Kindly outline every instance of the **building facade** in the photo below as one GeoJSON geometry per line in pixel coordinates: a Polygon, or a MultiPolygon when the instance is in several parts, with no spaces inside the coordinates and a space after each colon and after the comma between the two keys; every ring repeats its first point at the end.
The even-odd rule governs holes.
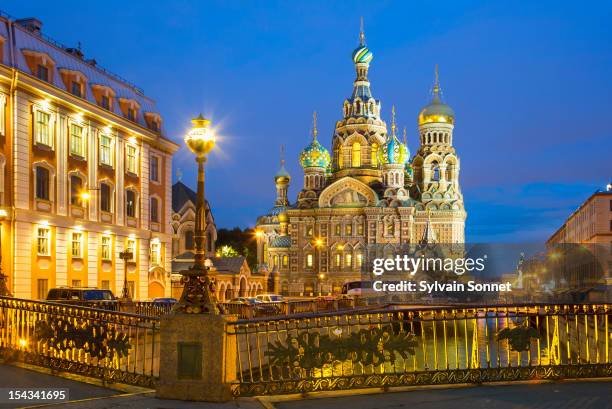
{"type": "MultiPolygon", "coordinates": [[[[563,224],[547,241],[546,245],[556,262],[560,267],[561,277],[554,277],[559,281],[563,279],[563,283],[556,283],[557,287],[565,288],[569,291],[598,292],[606,292],[608,301],[612,293],[612,183],[604,190],[599,190],[594,193],[573,212],[563,224]],[[585,260],[566,253],[574,253],[574,245],[582,245],[592,253],[594,260],[585,260]]],[[[590,298],[597,297],[595,293],[590,298]]]]}
{"type": "Polygon", "coordinates": [[[179,146],[164,137],[161,118],[153,101],[134,86],[98,66],[94,59],[86,59],[80,49],[63,47],[41,34],[42,23],[35,19],[15,20],[0,16],[0,206],[9,214],[2,223],[2,269],[8,276],[9,288],[16,297],[44,299],[49,288],[61,286],[85,286],[111,289],[115,294],[121,294],[125,268],[132,296],[137,299],[157,297],[171,292],[168,284],[172,240],[171,221],[171,183],[172,155],[179,146]],[[130,248],[135,256],[125,264],[118,253],[130,248]]]}
{"type": "Polygon", "coordinates": [[[275,177],[276,201],[270,212],[257,220],[258,258],[261,268],[271,273],[279,284],[279,292],[294,295],[312,295],[322,293],[338,293],[345,282],[359,279],[367,247],[373,245],[394,245],[420,242],[424,236],[435,237],[439,243],[464,243],[464,230],[466,215],[459,183],[460,162],[453,146],[454,111],[442,102],[437,70],[432,99],[418,114],[419,147],[414,156],[409,153],[404,130],[404,140],[400,142],[393,108],[390,129],[382,118],[382,104],[372,94],[368,74],[373,55],[366,45],[362,30],[359,45],[352,54],[356,72],[352,95],[343,102],[342,117],[336,124],[331,140],[331,153],[319,142],[315,117],[311,142],[302,152],[299,159],[304,171],[304,184],[295,203],[289,203],[287,193],[291,178],[283,165],[275,177]]]}

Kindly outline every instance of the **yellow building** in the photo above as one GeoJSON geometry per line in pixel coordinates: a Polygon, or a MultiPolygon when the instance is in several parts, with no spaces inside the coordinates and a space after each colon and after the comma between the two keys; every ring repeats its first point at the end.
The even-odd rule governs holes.
{"type": "Polygon", "coordinates": [[[0,176],[0,204],[8,215],[2,223],[2,269],[8,276],[9,288],[16,297],[43,299],[50,288],[61,286],[85,286],[111,289],[116,294],[121,294],[125,266],[118,254],[129,247],[135,255],[127,265],[130,293],[138,300],[170,294],[169,278],[172,235],[170,227],[171,207],[171,159],[178,146],[163,136],[162,121],[153,101],[135,86],[99,67],[94,59],[86,59],[80,49],[64,48],[41,34],[42,23],[35,19],[13,20],[0,16],[0,176]]]}

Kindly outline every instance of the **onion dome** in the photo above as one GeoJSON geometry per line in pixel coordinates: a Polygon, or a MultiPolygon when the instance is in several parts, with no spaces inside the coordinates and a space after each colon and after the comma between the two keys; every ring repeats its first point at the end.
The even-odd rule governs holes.
{"type": "Polygon", "coordinates": [[[433,98],[430,104],[424,107],[419,114],[418,120],[419,126],[430,123],[443,123],[454,124],[455,115],[453,109],[442,101],[440,95],[440,89],[438,75],[438,68],[436,64],[435,81],[433,91],[433,98]]]}
{"type": "Polygon", "coordinates": [[[316,110],[313,116],[313,129],[312,133],[313,137],[312,142],[307,146],[304,149],[300,154],[299,162],[303,168],[317,167],[327,169],[331,162],[331,158],[329,152],[323,145],[319,143],[317,139],[316,116],[316,110]]]}
{"type": "Polygon", "coordinates": [[[281,160],[281,166],[279,170],[277,172],[274,177],[274,179],[277,184],[280,183],[289,183],[291,179],[290,175],[286,169],[285,168],[284,164],[284,160],[281,160]]]}
{"type": "Polygon", "coordinates": [[[391,164],[396,164],[403,165],[409,158],[409,153],[406,147],[396,136],[395,113],[395,109],[393,106],[392,111],[392,115],[391,134],[387,138],[386,142],[382,145],[378,151],[378,160],[382,165],[391,164]]]}
{"type": "Polygon", "coordinates": [[[284,210],[280,212],[277,217],[279,222],[281,223],[285,223],[288,222],[288,215],[286,212],[286,210],[284,210]]]}
{"type": "Polygon", "coordinates": [[[365,35],[363,25],[363,18],[361,18],[360,37],[360,45],[353,51],[352,55],[353,63],[357,64],[361,63],[368,64],[372,61],[373,57],[372,53],[365,44],[365,35]]]}

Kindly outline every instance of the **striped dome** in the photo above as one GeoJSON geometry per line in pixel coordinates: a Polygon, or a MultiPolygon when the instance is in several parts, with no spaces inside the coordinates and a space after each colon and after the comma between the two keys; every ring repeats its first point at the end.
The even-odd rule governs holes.
{"type": "Polygon", "coordinates": [[[327,168],[331,161],[330,155],[327,149],[317,141],[315,138],[301,153],[299,158],[301,166],[304,168],[314,167],[327,168]]]}
{"type": "Polygon", "coordinates": [[[384,165],[387,164],[404,164],[409,158],[409,152],[405,145],[399,141],[395,134],[392,134],[388,139],[386,143],[379,149],[378,154],[378,158],[380,163],[384,165]]]}
{"type": "Polygon", "coordinates": [[[371,62],[373,58],[373,55],[371,51],[365,46],[360,46],[354,50],[352,56],[354,63],[366,63],[366,64],[371,62]]]}

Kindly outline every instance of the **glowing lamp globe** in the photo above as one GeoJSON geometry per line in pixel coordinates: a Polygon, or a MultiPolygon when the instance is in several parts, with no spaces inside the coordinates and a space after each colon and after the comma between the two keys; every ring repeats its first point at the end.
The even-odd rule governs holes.
{"type": "Polygon", "coordinates": [[[198,117],[192,120],[193,125],[191,130],[187,134],[184,139],[186,144],[189,148],[196,156],[201,157],[209,153],[213,148],[216,141],[214,133],[210,127],[210,120],[205,119],[201,114],[198,117]]]}

